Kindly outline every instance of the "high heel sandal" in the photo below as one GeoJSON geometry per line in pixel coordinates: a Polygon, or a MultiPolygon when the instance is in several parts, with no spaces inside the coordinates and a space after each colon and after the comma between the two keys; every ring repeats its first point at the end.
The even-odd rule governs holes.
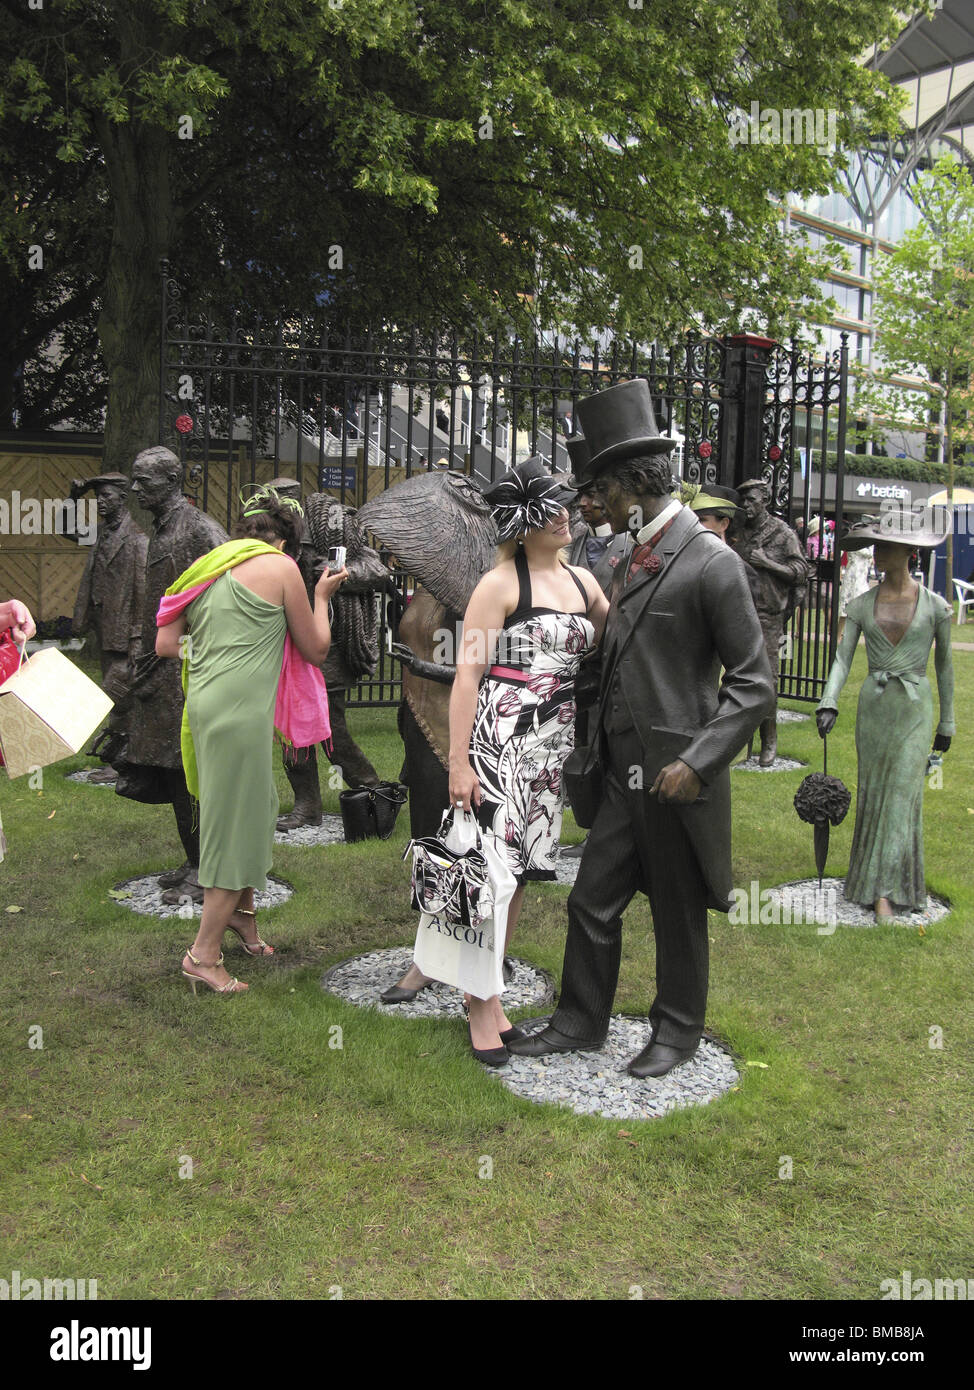
{"type": "MultiPolygon", "coordinates": [[[[195,998],[197,981],[204,983],[213,991],[222,994],[228,994],[247,991],[249,987],[246,983],[241,983],[236,977],[232,978],[224,985],[217,985],[196,972],[188,971],[183,965],[181,974],[190,981],[195,998]]],[[[187,949],[186,955],[197,967],[204,964],[193,955],[191,950],[187,949]]],[[[202,968],[215,968],[223,964],[224,958],[222,952],[217,961],[211,965],[207,964],[202,968]]]]}
{"type": "MultiPolygon", "coordinates": [[[[251,957],[270,955],[274,955],[274,947],[263,941],[258,932],[256,942],[250,942],[245,938],[241,929],[230,922],[228,926],[240,939],[245,950],[251,957]]],[[[235,914],[250,916],[254,921],[254,926],[256,931],[256,911],[236,908],[235,914]]]]}

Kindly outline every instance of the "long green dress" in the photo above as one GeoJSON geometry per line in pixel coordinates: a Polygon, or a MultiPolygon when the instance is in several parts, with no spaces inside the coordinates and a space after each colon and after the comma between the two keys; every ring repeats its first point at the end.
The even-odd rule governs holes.
{"type": "Polygon", "coordinates": [[[922,802],[926,764],[932,741],[932,696],[926,670],[931,647],[936,644],[935,664],[940,706],[939,734],[953,736],[953,679],[950,642],[951,609],[943,599],[921,586],[913,619],[899,643],[893,644],[875,620],[876,587],[849,602],[844,634],[818,708],[836,710],[840,693],[848,675],[861,631],[865,637],[868,672],[859,695],[856,728],[858,779],[856,818],[844,895],[851,901],[867,905],[884,896],[897,905],[918,909],[927,905],[923,857],[922,802]]]}
{"type": "Polygon", "coordinates": [[[273,718],[287,625],[283,608],[263,599],[235,580],[228,570],[186,609],[187,628],[192,640],[187,691],[187,710],[197,758],[200,793],[200,882],[204,887],[264,889],[271,864],[278,801],[273,772],[273,718]]]}

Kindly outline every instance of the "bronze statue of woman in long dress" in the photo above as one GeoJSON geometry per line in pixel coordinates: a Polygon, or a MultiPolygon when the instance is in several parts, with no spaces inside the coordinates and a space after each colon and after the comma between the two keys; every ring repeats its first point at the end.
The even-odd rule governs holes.
{"type": "Polygon", "coordinates": [[[926,908],[922,822],[922,800],[932,724],[932,693],[926,670],[931,647],[935,647],[935,666],[941,712],[933,743],[933,751],[947,751],[955,731],[950,633],[952,610],[944,600],[919,584],[909,574],[909,556],[916,547],[937,544],[940,537],[867,520],[852,528],[840,543],[846,551],[874,545],[876,569],[883,572],[883,580],[848,605],[845,631],[815,717],[823,738],[835,724],[839,694],[848,676],[861,631],[865,638],[868,672],[860,691],[856,728],[858,779],[856,819],[844,894],[849,901],[873,905],[877,922],[893,920],[893,905],[914,910],[926,908]]]}

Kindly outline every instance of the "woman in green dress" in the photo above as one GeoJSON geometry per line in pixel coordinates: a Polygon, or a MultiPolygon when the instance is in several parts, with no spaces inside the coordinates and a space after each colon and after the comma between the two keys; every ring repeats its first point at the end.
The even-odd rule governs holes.
{"type": "MultiPolygon", "coordinates": [[[[186,704],[183,741],[184,762],[191,791],[198,789],[200,809],[200,880],[205,893],[198,935],[183,961],[182,973],[196,986],[198,980],[219,993],[237,993],[247,988],[224,970],[220,943],[227,928],[237,933],[249,955],[273,954],[257,931],[252,892],[265,887],[271,859],[278,804],[273,771],[273,726],[287,633],[304,662],[315,668],[325,659],[330,643],[328,603],[347,573],[324,570],[316,586],[313,612],[298,565],[284,550],[295,553],[301,540],[301,507],[267,488],[246,499],[234,541],[205,556],[167,590],[167,599],[180,610],[172,618],[163,599],[156,648],[158,656],[184,657],[186,704]]],[[[319,672],[320,700],[325,700],[319,672]]]]}
{"type": "Polygon", "coordinates": [[[922,799],[932,725],[932,694],[926,671],[930,650],[934,646],[940,713],[933,749],[946,752],[955,733],[950,635],[952,610],[944,600],[916,582],[909,573],[909,557],[916,546],[935,545],[941,538],[866,520],[852,528],[841,544],[847,551],[874,545],[876,570],[883,572],[882,582],[849,603],[844,634],[815,717],[823,739],[835,724],[839,695],[848,675],[861,631],[865,638],[868,672],[859,695],[856,729],[858,780],[856,818],[845,892],[848,901],[873,905],[877,922],[893,920],[893,904],[914,910],[927,906],[923,858],[922,799]]]}

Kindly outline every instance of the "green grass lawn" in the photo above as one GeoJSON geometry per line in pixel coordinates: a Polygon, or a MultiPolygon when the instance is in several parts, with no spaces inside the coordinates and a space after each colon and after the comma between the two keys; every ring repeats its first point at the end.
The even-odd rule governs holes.
{"type": "MultiPolygon", "coordinates": [[[[945,759],[943,788],[925,793],[927,885],[953,902],[950,917],[927,930],[736,926],[713,913],[709,1025],[741,1058],[741,1086],[713,1105],[642,1124],[583,1117],[517,1100],[472,1059],[457,1023],[398,1020],[348,1006],[318,989],[324,967],[356,952],[412,941],[404,812],[390,842],[276,851],[275,870],[297,889],[291,902],[261,917],[261,933],[278,948],[274,962],[250,960],[226,938],[227,965],[252,987],[245,997],[193,996],[178,969],[191,924],[137,917],[108,894],[122,879],[181,861],[171,813],[63,780],[84,758],[46,770],[42,792],[20,780],[3,786],[2,813],[10,844],[0,894],[3,1066],[0,1276],[97,1278],[99,1298],[326,1298],[340,1285],[344,1298],[628,1298],[633,1284],[648,1298],[877,1299],[883,1278],[971,1275],[970,953],[974,924],[971,854],[974,802],[969,714],[974,690],[974,654],[956,653],[958,740],[945,759]]],[[[803,772],[770,776],[734,774],[735,883],[768,886],[813,873],[812,834],[790,805],[803,772]]],[[[567,889],[532,886],[514,950],[560,976],[567,889]]],[[[653,997],[654,955],[648,907],[640,897],[627,912],[618,1010],[645,1013],[653,997]]],[[[401,761],[393,711],[351,710],[350,724],[383,776],[395,777],[401,761]]],[[[830,770],[855,787],[854,703],[866,664],[861,647],[830,744],[830,770]]],[[[811,723],[781,727],[779,749],[820,769],[821,745],[811,723]]],[[[845,871],[853,815],[833,834],[829,871],[845,871]]]]}

